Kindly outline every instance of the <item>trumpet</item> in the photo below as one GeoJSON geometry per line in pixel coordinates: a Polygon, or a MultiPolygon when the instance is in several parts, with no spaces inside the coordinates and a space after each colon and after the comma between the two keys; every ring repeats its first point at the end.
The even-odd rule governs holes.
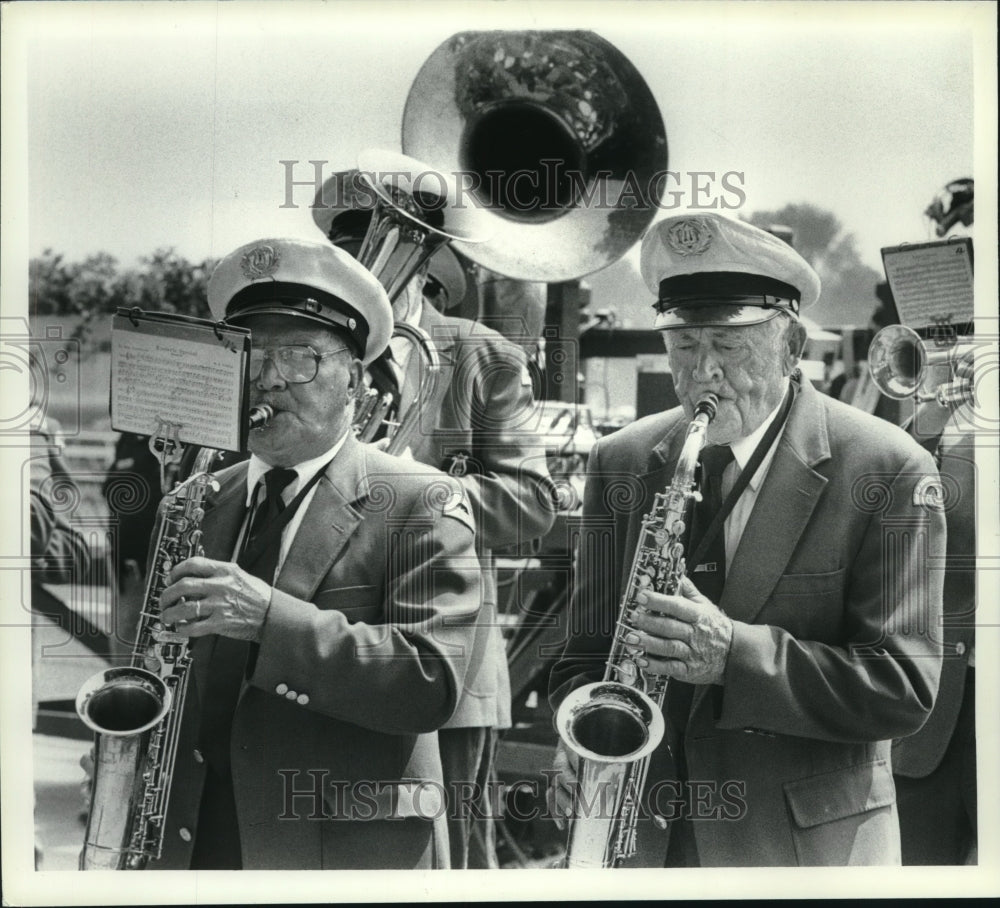
{"type": "Polygon", "coordinates": [[[869,348],[868,359],[872,381],[881,393],[888,397],[899,400],[912,397],[918,402],[935,401],[944,407],[953,407],[973,401],[972,381],[975,345],[968,337],[959,337],[947,347],[937,350],[928,350],[928,343],[912,329],[902,325],[890,325],[880,330],[875,336],[869,348]]]}

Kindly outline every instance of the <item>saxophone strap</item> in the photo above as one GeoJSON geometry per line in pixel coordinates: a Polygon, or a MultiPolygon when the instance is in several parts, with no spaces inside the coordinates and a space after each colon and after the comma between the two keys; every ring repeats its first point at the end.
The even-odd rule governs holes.
{"type": "MultiPolygon", "coordinates": [[[[257,503],[244,539],[242,551],[236,560],[239,566],[251,572],[263,554],[276,545],[280,545],[280,538],[285,528],[295,515],[305,497],[329,467],[328,463],[315,473],[297,494],[293,500],[263,525],[255,537],[253,532],[259,510],[267,506],[267,501],[257,503]]],[[[273,585],[274,576],[260,578],[273,585]]]]}
{"type": "Polygon", "coordinates": [[[799,389],[799,383],[793,374],[780,411],[753,452],[746,466],[740,473],[733,487],[706,529],[696,548],[691,555],[688,563],[695,566],[699,564],[722,529],[726,520],[761,464],[787,420],[792,404],[799,389]]]}

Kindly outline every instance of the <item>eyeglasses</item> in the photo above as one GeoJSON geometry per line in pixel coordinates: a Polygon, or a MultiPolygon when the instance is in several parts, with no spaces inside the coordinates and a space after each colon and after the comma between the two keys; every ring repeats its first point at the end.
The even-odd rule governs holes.
{"type": "Polygon", "coordinates": [[[270,359],[281,378],[288,383],[309,383],[317,376],[320,361],[329,356],[335,355],[349,349],[346,345],[331,351],[319,353],[309,345],[287,345],[274,348],[251,348],[249,363],[251,380],[255,380],[261,373],[266,360],[270,359]]]}

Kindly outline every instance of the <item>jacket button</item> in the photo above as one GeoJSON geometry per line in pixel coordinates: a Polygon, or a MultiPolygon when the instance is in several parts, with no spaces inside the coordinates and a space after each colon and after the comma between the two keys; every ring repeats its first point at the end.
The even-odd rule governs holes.
{"type": "Polygon", "coordinates": [[[296,700],[298,695],[296,691],[292,690],[288,690],[285,694],[286,699],[291,700],[296,700]]]}
{"type": "Polygon", "coordinates": [[[179,835],[184,842],[192,842],[192,834],[188,828],[182,827],[179,831],[179,835]]]}
{"type": "Polygon", "coordinates": [[[310,698],[307,694],[303,693],[296,698],[296,702],[300,705],[306,706],[310,702],[310,698]]]}
{"type": "Polygon", "coordinates": [[[966,651],[966,647],[964,642],[960,641],[956,643],[955,652],[960,656],[964,655],[966,651]]]}
{"type": "Polygon", "coordinates": [[[195,748],[193,752],[193,756],[195,761],[200,764],[204,762],[204,757],[199,749],[195,748]]]}
{"type": "Polygon", "coordinates": [[[275,693],[279,695],[285,695],[288,690],[288,686],[284,683],[279,683],[275,689],[275,693]]]}

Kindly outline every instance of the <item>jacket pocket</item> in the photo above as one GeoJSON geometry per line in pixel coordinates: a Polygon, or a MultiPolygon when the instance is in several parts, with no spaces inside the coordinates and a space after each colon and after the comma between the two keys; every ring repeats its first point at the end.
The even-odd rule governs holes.
{"type": "Polygon", "coordinates": [[[843,590],[845,569],[840,569],[828,572],[787,574],[780,577],[771,595],[778,596],[815,595],[843,590]]]}
{"type": "Polygon", "coordinates": [[[350,621],[371,621],[381,614],[381,601],[376,599],[376,587],[372,585],[359,585],[324,589],[317,592],[312,602],[320,610],[341,610],[350,621]]]}
{"type": "Polygon", "coordinates": [[[784,783],[785,800],[792,820],[792,833],[799,865],[899,864],[898,826],[894,818],[895,789],[888,761],[881,759],[806,778],[784,783]]]}

